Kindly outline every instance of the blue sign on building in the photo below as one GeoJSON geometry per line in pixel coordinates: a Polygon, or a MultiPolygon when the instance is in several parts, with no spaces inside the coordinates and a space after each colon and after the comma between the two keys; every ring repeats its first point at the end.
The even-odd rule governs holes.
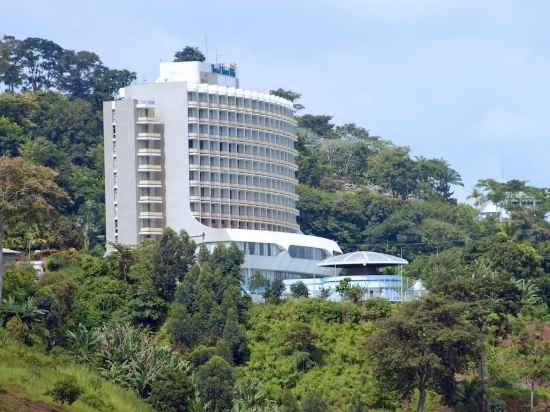
{"type": "Polygon", "coordinates": [[[211,72],[226,75],[232,77],[236,77],[236,65],[232,64],[228,66],[224,64],[211,64],[211,72]]]}

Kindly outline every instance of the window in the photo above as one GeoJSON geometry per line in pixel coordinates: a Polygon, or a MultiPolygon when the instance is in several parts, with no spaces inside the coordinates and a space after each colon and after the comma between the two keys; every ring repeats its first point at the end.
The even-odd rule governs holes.
{"type": "Polygon", "coordinates": [[[322,249],[302,246],[291,245],[288,250],[289,255],[294,258],[297,258],[313,260],[323,260],[328,256],[327,252],[322,249]]]}

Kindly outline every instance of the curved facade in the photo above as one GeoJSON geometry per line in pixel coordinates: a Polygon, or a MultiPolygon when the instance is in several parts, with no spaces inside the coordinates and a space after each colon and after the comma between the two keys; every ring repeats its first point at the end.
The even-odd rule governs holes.
{"type": "Polygon", "coordinates": [[[238,88],[235,67],[194,62],[180,63],[161,63],[161,74],[157,82],[130,86],[121,90],[119,100],[104,103],[104,115],[107,241],[135,245],[144,239],[161,235],[164,226],[188,232],[197,241],[212,246],[221,242],[236,242],[245,253],[244,275],[247,279],[257,271],[272,279],[305,278],[332,274],[332,271],[316,266],[320,260],[341,252],[337,244],[329,240],[301,234],[296,221],[296,152],[292,103],[279,97],[238,88]]]}
{"type": "Polygon", "coordinates": [[[290,232],[298,232],[295,188],[297,183],[296,179],[294,119],[288,103],[269,95],[213,85],[199,84],[188,87],[188,124],[191,208],[193,215],[204,225],[215,228],[233,228],[290,232]]]}

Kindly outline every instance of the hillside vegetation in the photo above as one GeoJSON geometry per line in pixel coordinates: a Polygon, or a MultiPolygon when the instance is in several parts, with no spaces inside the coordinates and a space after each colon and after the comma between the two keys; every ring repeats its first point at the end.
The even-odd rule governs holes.
{"type": "MultiPolygon", "coordinates": [[[[3,38],[0,42],[0,80],[6,91],[0,95],[0,245],[21,249],[31,256],[35,249],[49,249],[44,276],[38,279],[33,267],[22,265],[7,267],[0,289],[0,404],[39,410],[262,412],[355,412],[371,410],[464,411],[544,410],[549,407],[550,357],[549,327],[550,283],[550,224],[543,219],[550,208],[550,190],[528,186],[527,182],[481,180],[472,196],[476,202],[493,201],[508,211],[509,219],[479,218],[472,206],[456,203],[452,190],[462,182],[459,173],[444,160],[413,157],[409,151],[354,124],[334,125],[328,115],[298,115],[298,164],[300,225],[305,233],[336,239],[345,251],[367,249],[402,255],[411,261],[405,276],[421,280],[431,290],[424,298],[400,305],[365,298],[364,291],[345,282],[339,285],[340,303],[308,298],[303,286],[293,289],[294,297],[282,299],[283,283],[256,279],[265,289],[265,303],[256,304],[241,290],[243,253],[236,247],[199,248],[186,233],[166,229],[161,237],[134,248],[114,244],[114,253],[104,257],[103,157],[99,103],[135,78],[129,71],[108,69],[94,53],[68,51],[48,40],[3,38]],[[511,200],[518,197],[536,199],[534,206],[524,208],[511,200]]],[[[296,92],[280,89],[271,92],[293,101],[300,114],[304,109],[296,92]]],[[[176,59],[200,58],[195,49],[183,49],[176,59]]]]}

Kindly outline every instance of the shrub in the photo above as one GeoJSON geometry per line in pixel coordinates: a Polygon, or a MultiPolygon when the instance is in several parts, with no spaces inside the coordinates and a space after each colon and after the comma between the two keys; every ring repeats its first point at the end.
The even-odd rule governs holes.
{"type": "Polygon", "coordinates": [[[318,392],[313,391],[307,393],[304,397],[301,402],[301,410],[304,412],[325,412],[329,410],[327,403],[325,402],[323,398],[318,392]]]}
{"type": "Polygon", "coordinates": [[[392,303],[385,299],[379,298],[367,299],[363,304],[363,316],[365,320],[377,320],[389,317],[392,311],[392,303]]]}
{"type": "Polygon", "coordinates": [[[184,412],[189,410],[189,406],[193,395],[193,388],[190,379],[184,371],[178,370],[172,370],[152,383],[150,395],[147,400],[158,412],[184,412]]]}
{"type": "Polygon", "coordinates": [[[309,291],[307,287],[304,283],[300,281],[291,285],[290,289],[294,297],[306,297],[306,299],[309,295],[309,291]]]}
{"type": "Polygon", "coordinates": [[[38,280],[36,272],[32,266],[26,265],[22,266],[12,266],[7,268],[4,276],[3,291],[2,297],[11,298],[17,303],[25,302],[28,298],[34,295],[38,289],[38,280]]]}
{"type": "Polygon", "coordinates": [[[166,347],[157,344],[148,333],[127,325],[112,325],[101,330],[99,334],[100,342],[97,353],[100,370],[103,376],[116,383],[133,390],[141,397],[145,398],[149,395],[152,383],[171,371],[178,370],[185,371],[188,367],[188,363],[184,361],[177,355],[173,353],[166,347]]]}
{"type": "Polygon", "coordinates": [[[217,354],[216,348],[208,347],[202,345],[198,345],[192,352],[190,356],[191,366],[195,369],[202,365],[206,363],[209,359],[217,354]]]}
{"type": "Polygon", "coordinates": [[[24,324],[19,316],[15,315],[15,316],[11,317],[9,321],[5,324],[5,329],[8,335],[12,338],[20,342],[24,342],[28,334],[28,327],[24,324]]]}
{"type": "Polygon", "coordinates": [[[224,411],[231,410],[235,379],[232,367],[222,358],[218,356],[214,356],[206,363],[199,367],[195,375],[195,380],[198,393],[203,400],[209,403],[212,411],[224,411]]]}
{"type": "Polygon", "coordinates": [[[80,397],[80,401],[93,408],[101,412],[111,412],[115,410],[112,404],[103,400],[97,396],[93,394],[84,394],[80,397]]]}
{"type": "Polygon", "coordinates": [[[45,394],[51,396],[53,400],[62,404],[67,403],[70,405],[74,403],[83,393],[82,389],[77,385],[76,380],[72,377],[68,377],[56,382],[51,390],[45,394]]]}

